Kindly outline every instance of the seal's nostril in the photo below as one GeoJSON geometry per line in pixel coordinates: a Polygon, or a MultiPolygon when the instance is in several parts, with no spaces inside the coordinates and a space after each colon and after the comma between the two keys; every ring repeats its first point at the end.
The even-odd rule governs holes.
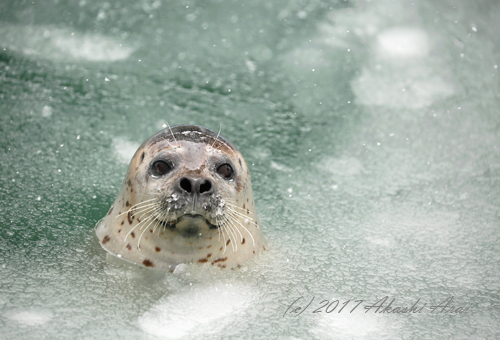
{"type": "Polygon", "coordinates": [[[188,193],[191,193],[192,189],[192,187],[191,183],[187,178],[183,178],[180,182],[180,186],[182,189],[188,193]]]}
{"type": "Polygon", "coordinates": [[[210,181],[206,180],[205,181],[201,183],[199,191],[200,194],[204,194],[202,193],[208,192],[212,189],[212,185],[211,185],[210,181]]]}

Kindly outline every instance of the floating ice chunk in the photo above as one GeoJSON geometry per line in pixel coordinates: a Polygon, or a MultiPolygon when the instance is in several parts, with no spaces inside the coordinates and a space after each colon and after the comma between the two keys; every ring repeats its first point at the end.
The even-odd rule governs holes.
{"type": "Polygon", "coordinates": [[[327,157],[318,162],[317,167],[321,170],[323,170],[339,176],[353,176],[358,174],[363,171],[363,167],[361,163],[358,159],[354,158],[343,158],[327,157]]]}
{"type": "Polygon", "coordinates": [[[42,117],[46,117],[47,118],[51,116],[53,111],[52,107],[47,105],[43,107],[42,112],[42,117]]]}
{"type": "Polygon", "coordinates": [[[429,45],[427,35],[423,30],[417,28],[403,27],[392,27],[394,28],[387,29],[378,34],[377,39],[377,51],[382,57],[397,58],[421,58],[427,56],[429,51],[429,45]]]}
{"type": "Polygon", "coordinates": [[[367,68],[364,68],[360,75],[351,82],[351,86],[359,104],[385,106],[395,108],[404,108],[417,109],[429,106],[437,100],[446,98],[454,94],[455,90],[453,85],[445,81],[430,67],[423,65],[418,65],[414,64],[407,67],[394,68],[387,72],[381,72],[367,68]]]}
{"type": "Polygon", "coordinates": [[[365,314],[360,304],[358,311],[357,309],[352,313],[346,309],[340,313],[334,312],[330,314],[316,314],[319,316],[316,325],[310,330],[317,338],[326,339],[356,339],[368,337],[369,338],[387,338],[380,335],[380,333],[387,334],[387,328],[385,325],[384,319],[379,316],[372,313],[365,314]]]}
{"type": "Polygon", "coordinates": [[[189,334],[192,338],[203,334],[220,332],[222,328],[231,323],[250,305],[253,294],[250,287],[240,284],[234,285],[216,284],[212,286],[194,286],[190,289],[181,293],[168,296],[162,300],[138,319],[139,326],[147,333],[164,338],[180,338],[185,337],[189,334]]]}
{"type": "Polygon", "coordinates": [[[293,170],[285,165],[272,161],[270,162],[271,168],[272,168],[279,171],[286,172],[292,172],[293,170]]]}
{"type": "Polygon", "coordinates": [[[129,141],[124,138],[120,137],[115,137],[117,138],[113,138],[112,144],[116,155],[118,159],[121,163],[128,164],[132,158],[135,152],[139,148],[140,144],[129,141]]]}
{"type": "Polygon", "coordinates": [[[137,47],[135,43],[129,43],[122,42],[117,38],[100,34],[76,32],[63,27],[6,25],[4,24],[0,26],[0,34],[3,38],[0,42],[0,46],[6,48],[19,51],[25,54],[39,56],[43,58],[54,59],[67,59],[93,61],[114,61],[127,59],[134,51],[137,47]]]}
{"type": "Polygon", "coordinates": [[[24,311],[18,311],[11,314],[6,317],[11,320],[27,326],[40,326],[45,324],[49,322],[53,317],[52,313],[48,311],[38,310],[28,310],[24,311]]]}

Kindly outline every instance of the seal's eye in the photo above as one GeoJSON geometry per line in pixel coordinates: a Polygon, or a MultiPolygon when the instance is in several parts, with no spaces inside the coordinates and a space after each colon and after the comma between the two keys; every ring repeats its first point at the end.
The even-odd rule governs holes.
{"type": "Polygon", "coordinates": [[[217,169],[217,173],[226,179],[230,179],[231,178],[233,174],[233,170],[231,166],[228,164],[221,164],[217,169]]]}
{"type": "Polygon", "coordinates": [[[153,163],[151,169],[153,175],[156,176],[162,176],[169,172],[171,170],[171,166],[165,162],[163,161],[157,161],[153,163]]]}

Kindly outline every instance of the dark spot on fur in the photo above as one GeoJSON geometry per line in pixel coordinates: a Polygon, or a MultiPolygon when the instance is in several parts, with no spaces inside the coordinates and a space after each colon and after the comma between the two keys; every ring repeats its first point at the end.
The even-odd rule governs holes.
{"type": "Polygon", "coordinates": [[[248,208],[247,211],[248,216],[250,213],[248,208]]]}
{"type": "Polygon", "coordinates": [[[124,219],[121,223],[121,225],[124,225],[124,219]]]}
{"type": "Polygon", "coordinates": [[[222,251],[223,247],[220,247],[220,251],[222,251]]]}
{"type": "Polygon", "coordinates": [[[161,250],[161,248],[157,247],[155,247],[155,251],[158,252],[162,251],[161,250]]]}
{"type": "Polygon", "coordinates": [[[132,232],[131,233],[132,238],[135,238],[135,234],[136,233],[132,232]]]}
{"type": "Polygon", "coordinates": [[[212,264],[214,264],[218,262],[223,262],[227,260],[227,257],[223,257],[225,258],[220,258],[212,262],[212,264]]]}
{"type": "Polygon", "coordinates": [[[262,249],[267,250],[265,246],[262,247],[264,248],[262,249]]]}
{"type": "Polygon", "coordinates": [[[129,200],[128,202],[127,200],[125,205],[128,206],[126,207],[130,206],[129,200]]]}
{"type": "Polygon", "coordinates": [[[244,183],[241,177],[241,176],[238,175],[236,179],[236,190],[238,193],[242,191],[244,187],[244,183]]]}
{"type": "Polygon", "coordinates": [[[153,261],[152,263],[150,260],[146,259],[142,262],[145,265],[143,266],[150,267],[154,267],[153,261]]]}
{"type": "Polygon", "coordinates": [[[127,182],[128,186],[132,186],[131,180],[129,178],[127,182]]]}
{"type": "Polygon", "coordinates": [[[110,241],[110,238],[107,234],[102,240],[102,244],[105,244],[110,241]]]}
{"type": "Polygon", "coordinates": [[[242,163],[240,158],[238,158],[239,163],[242,168],[242,163]]]}
{"type": "Polygon", "coordinates": [[[207,249],[211,247],[213,245],[209,245],[206,247],[207,249]]]}
{"type": "Polygon", "coordinates": [[[253,254],[255,254],[255,251],[253,251],[253,254]]]}
{"type": "Polygon", "coordinates": [[[113,205],[108,212],[107,216],[108,215],[110,215],[113,210],[113,205]]]}
{"type": "Polygon", "coordinates": [[[245,238],[243,238],[241,242],[241,244],[245,244],[245,238]]]}
{"type": "Polygon", "coordinates": [[[145,152],[143,152],[141,156],[140,163],[138,164],[141,164],[144,159],[145,155],[145,152]]]}
{"type": "Polygon", "coordinates": [[[132,218],[132,213],[129,211],[127,215],[129,224],[132,224],[133,223],[132,218]]]}
{"type": "Polygon", "coordinates": [[[200,263],[204,263],[208,262],[208,259],[199,259],[198,262],[200,263]]]}
{"type": "Polygon", "coordinates": [[[129,242],[126,247],[128,250],[132,250],[132,248],[129,242]]]}
{"type": "Polygon", "coordinates": [[[152,232],[153,234],[153,230],[149,230],[151,234],[152,232]]]}
{"type": "Polygon", "coordinates": [[[226,246],[230,243],[231,239],[228,239],[227,243],[226,241],[226,246]]]}
{"type": "Polygon", "coordinates": [[[118,233],[121,233],[121,229],[120,230],[119,228],[118,233]]]}
{"type": "Polygon", "coordinates": [[[208,255],[207,253],[207,258],[209,258],[213,255],[210,253],[208,255]]]}
{"type": "Polygon", "coordinates": [[[243,205],[243,209],[246,209],[245,202],[243,205]]]}

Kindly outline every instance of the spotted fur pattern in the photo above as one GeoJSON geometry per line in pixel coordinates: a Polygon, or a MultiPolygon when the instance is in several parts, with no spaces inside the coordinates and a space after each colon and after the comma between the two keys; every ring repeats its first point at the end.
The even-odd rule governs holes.
{"type": "Polygon", "coordinates": [[[239,266],[259,252],[266,249],[266,241],[261,231],[255,207],[248,168],[240,152],[227,140],[210,130],[199,126],[178,126],[163,130],[148,139],[135,153],[118,196],[106,215],[96,226],[96,233],[104,249],[117,256],[134,263],[163,270],[173,270],[178,263],[192,263],[217,266],[223,268],[233,268],[239,266]],[[193,200],[189,197],[179,196],[175,189],[175,181],[184,176],[191,178],[209,178],[215,187],[212,193],[200,201],[193,200]],[[160,178],[151,175],[151,164],[158,159],[168,159],[172,164],[172,171],[160,178]],[[221,177],[216,171],[218,163],[230,163],[234,170],[234,176],[229,180],[221,177]],[[189,211],[201,217],[188,225],[195,226],[195,234],[188,234],[181,221],[189,211]]]}

